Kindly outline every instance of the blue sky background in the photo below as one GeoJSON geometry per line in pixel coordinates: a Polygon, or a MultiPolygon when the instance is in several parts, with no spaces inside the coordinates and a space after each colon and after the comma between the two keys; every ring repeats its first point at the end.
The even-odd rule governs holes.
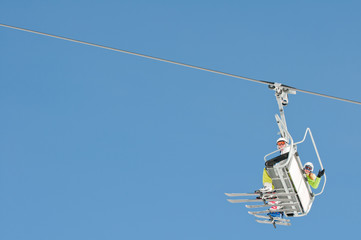
{"type": "MultiPolygon", "coordinates": [[[[350,237],[359,235],[360,219],[360,132],[361,106],[300,93],[291,97],[286,112],[289,129],[295,140],[301,140],[308,126],[313,132],[328,178],[324,194],[317,198],[308,217],[292,219],[292,227],[274,227],[256,223],[243,206],[228,203],[223,192],[251,192],[260,187],[264,155],[274,150],[278,131],[274,116],[278,111],[273,92],[263,85],[169,64],[1,27],[0,32],[0,229],[1,240],[111,239],[262,239],[266,238],[289,239],[350,237]]],[[[0,23],[8,24],[164,58],[257,79],[283,83],[294,87],[361,101],[360,1],[119,1],[6,1],[1,1],[0,23]]],[[[309,142],[298,146],[302,162],[316,160],[309,142]]]]}

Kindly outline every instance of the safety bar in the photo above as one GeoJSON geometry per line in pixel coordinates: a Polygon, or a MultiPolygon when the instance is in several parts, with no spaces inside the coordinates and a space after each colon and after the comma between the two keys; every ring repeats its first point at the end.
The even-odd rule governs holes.
{"type": "MultiPolygon", "coordinates": [[[[300,143],[303,143],[305,141],[307,134],[308,132],[309,134],[311,139],[317,156],[319,163],[322,169],[324,169],[323,166],[322,162],[317,149],[312,133],[310,129],[311,128],[307,128],[303,139],[300,141],[294,144],[296,144],[296,145],[300,143]]],[[[326,183],[327,180],[326,173],[324,175],[324,182],[321,192],[318,193],[313,196],[317,196],[323,193],[326,183]]]]}

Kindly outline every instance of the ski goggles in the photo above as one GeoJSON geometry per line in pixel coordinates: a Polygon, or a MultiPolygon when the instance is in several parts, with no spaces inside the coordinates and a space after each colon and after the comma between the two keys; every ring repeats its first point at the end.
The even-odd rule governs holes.
{"type": "Polygon", "coordinates": [[[277,142],[277,144],[278,146],[283,145],[285,145],[285,141],[281,141],[277,142]]]}
{"type": "Polygon", "coordinates": [[[312,167],[310,166],[305,166],[305,170],[307,170],[312,171],[312,167]]]}

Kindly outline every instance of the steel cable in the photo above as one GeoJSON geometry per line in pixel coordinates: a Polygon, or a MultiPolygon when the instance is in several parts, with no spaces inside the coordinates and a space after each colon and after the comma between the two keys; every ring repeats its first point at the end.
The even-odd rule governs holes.
{"type": "MultiPolygon", "coordinates": [[[[18,30],[32,33],[45,36],[64,40],[78,43],[91,46],[105,49],[109,50],[128,54],[150,59],[169,63],[195,69],[209,72],[248,81],[255,82],[271,86],[275,83],[274,82],[264,81],[232,74],[210,69],[205,68],[188,64],[178,62],[161,58],[143,54],[129,51],[115,48],[87,42],[69,38],[56,35],[50,34],[28,29],[8,25],[0,23],[0,26],[4,27],[18,30]]],[[[328,95],[320,93],[295,88],[289,86],[285,86],[285,87],[301,92],[309,94],[328,98],[332,99],[361,105],[361,102],[356,101],[338,97],[328,95]]]]}

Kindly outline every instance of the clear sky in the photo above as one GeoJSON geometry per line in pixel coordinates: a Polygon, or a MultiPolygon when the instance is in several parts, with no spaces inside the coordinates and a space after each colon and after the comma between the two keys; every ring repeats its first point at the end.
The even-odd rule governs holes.
{"type": "MultiPolygon", "coordinates": [[[[273,92],[264,85],[83,45],[0,27],[0,238],[5,240],[152,239],[172,239],[219,240],[276,238],[281,239],[328,239],[359,236],[360,221],[360,134],[361,106],[301,93],[291,96],[286,112],[289,129],[295,140],[301,140],[307,127],[312,129],[328,178],[325,193],[317,198],[308,217],[292,219],[292,226],[274,228],[270,225],[258,224],[242,205],[228,203],[223,192],[252,192],[262,186],[263,156],[274,150],[278,131],[274,116],[278,111],[273,92]]],[[[2,0],[0,10],[0,23],[22,27],[159,57],[257,79],[283,83],[294,87],[361,101],[360,91],[361,85],[361,3],[357,1],[165,1],[76,1],[2,0]]],[[[310,144],[298,146],[302,162],[312,161],[319,170],[310,144]]]]}

